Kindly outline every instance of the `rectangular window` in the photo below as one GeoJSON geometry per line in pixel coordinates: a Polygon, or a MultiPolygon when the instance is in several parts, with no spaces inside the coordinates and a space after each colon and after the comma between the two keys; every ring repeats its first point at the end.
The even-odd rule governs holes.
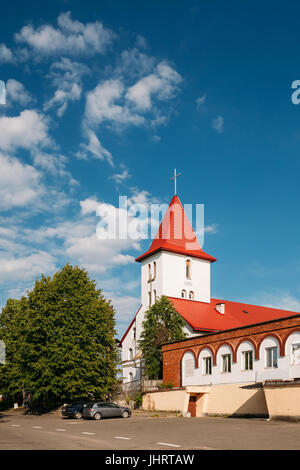
{"type": "Polygon", "coordinates": [[[244,359],[244,370],[253,370],[253,351],[246,351],[243,353],[244,359]]]}
{"type": "Polygon", "coordinates": [[[292,364],[295,365],[299,365],[300,363],[300,343],[294,343],[296,344],[292,344],[292,364]]]}
{"type": "Polygon", "coordinates": [[[203,357],[204,365],[204,374],[207,375],[211,375],[212,373],[212,362],[211,357],[205,357],[204,359],[203,357]]]}
{"type": "Polygon", "coordinates": [[[225,354],[227,355],[222,355],[223,367],[222,372],[231,372],[231,355],[229,354],[225,354]]]}
{"type": "Polygon", "coordinates": [[[194,360],[192,359],[186,359],[185,362],[185,377],[192,377],[194,374],[194,360]]]}
{"type": "Polygon", "coordinates": [[[266,348],[266,367],[269,368],[277,368],[278,366],[278,348],[276,347],[272,347],[270,348],[266,348]]]}

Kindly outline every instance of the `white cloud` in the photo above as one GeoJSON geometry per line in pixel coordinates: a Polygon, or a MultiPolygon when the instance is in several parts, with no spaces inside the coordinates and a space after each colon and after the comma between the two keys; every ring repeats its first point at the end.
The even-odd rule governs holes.
{"type": "Polygon", "coordinates": [[[57,88],[53,97],[44,104],[44,110],[46,111],[52,108],[56,108],[56,113],[58,117],[61,117],[64,113],[70,101],[76,101],[80,99],[82,94],[82,76],[90,72],[89,68],[83,64],[77,62],[73,62],[69,59],[63,57],[60,61],[52,64],[49,77],[52,81],[53,85],[57,88]]]}
{"type": "Polygon", "coordinates": [[[224,118],[222,116],[218,116],[217,118],[212,121],[212,128],[218,132],[218,133],[222,133],[223,132],[224,122],[224,118]]]}
{"type": "MultiPolygon", "coordinates": [[[[116,228],[118,232],[119,223],[126,218],[129,224],[136,221],[141,225],[141,232],[148,223],[148,219],[142,220],[133,213],[131,216],[123,209],[104,202],[99,202],[95,197],[91,197],[79,202],[81,211],[79,217],[73,221],[68,221],[58,224],[54,227],[48,227],[37,231],[33,234],[27,234],[32,239],[44,243],[48,240],[52,240],[59,239],[63,241],[63,255],[67,255],[68,259],[79,264],[92,273],[104,273],[109,269],[117,268],[132,263],[135,257],[129,252],[140,250],[139,240],[131,237],[124,238],[102,239],[98,237],[96,231],[98,223],[102,220],[105,224],[107,214],[116,214],[116,228]],[[100,219],[96,215],[101,215],[100,219]]],[[[128,200],[128,209],[133,208],[135,204],[143,204],[149,206],[151,201],[150,194],[146,191],[134,191],[132,195],[128,200]]]]}
{"type": "Polygon", "coordinates": [[[95,233],[94,233],[86,237],[66,239],[67,246],[65,251],[71,258],[79,261],[80,265],[84,266],[88,270],[94,273],[104,273],[111,268],[123,266],[128,264],[134,262],[134,257],[126,253],[122,253],[122,251],[126,251],[132,247],[132,240],[100,240],[95,233]]]}
{"type": "Polygon", "coordinates": [[[48,136],[48,122],[45,116],[33,110],[26,110],[21,112],[19,116],[13,117],[5,117],[7,116],[0,117],[0,133],[1,137],[0,142],[0,149],[7,151],[12,151],[19,148],[30,150],[38,145],[43,146],[49,144],[50,140],[48,136]]]}
{"type": "Polygon", "coordinates": [[[121,75],[125,78],[127,77],[142,76],[151,72],[155,66],[155,58],[148,55],[142,52],[136,47],[123,51],[120,56],[119,64],[115,70],[115,74],[119,76],[121,75]]]}
{"type": "MultiPolygon", "coordinates": [[[[112,304],[116,311],[116,320],[122,323],[131,321],[140,304],[139,296],[118,295],[113,291],[103,291],[103,293],[108,300],[109,298],[112,302],[112,304]]],[[[101,283],[99,287],[101,288],[101,283]]]]}
{"type": "Polygon", "coordinates": [[[203,108],[202,107],[203,105],[206,101],[206,94],[205,94],[201,96],[196,99],[196,103],[197,109],[203,108]]]}
{"type": "Polygon", "coordinates": [[[7,100],[14,103],[19,104],[22,106],[26,106],[28,104],[32,101],[32,97],[30,93],[26,90],[23,84],[18,81],[14,79],[9,79],[6,84],[6,86],[7,100]]]}
{"type": "Polygon", "coordinates": [[[78,184],[77,180],[73,178],[70,172],[65,169],[66,165],[68,159],[64,155],[53,153],[48,153],[44,152],[39,149],[34,149],[31,153],[33,159],[34,165],[48,172],[52,175],[61,177],[66,181],[73,186],[78,184]]]}
{"type": "Polygon", "coordinates": [[[179,84],[182,80],[182,78],[174,69],[164,62],[160,62],[157,66],[154,73],[148,75],[140,79],[136,84],[129,88],[126,94],[126,98],[135,105],[138,110],[147,111],[152,108],[152,99],[155,94],[161,101],[172,97],[177,89],[179,84]]]}
{"type": "Polygon", "coordinates": [[[24,43],[32,49],[35,54],[46,57],[60,55],[62,54],[71,56],[78,55],[85,55],[90,56],[99,53],[103,54],[111,44],[116,36],[114,32],[104,27],[102,23],[98,22],[84,24],[78,21],[71,20],[71,12],[61,13],[58,17],[58,27],[56,28],[47,24],[41,26],[36,29],[31,25],[26,25],[14,36],[17,42],[24,43]]]}
{"type": "Polygon", "coordinates": [[[30,280],[44,273],[46,274],[54,272],[56,268],[55,260],[52,255],[44,251],[40,251],[23,257],[0,256],[0,281],[30,280]]]}
{"type": "Polygon", "coordinates": [[[81,211],[82,215],[88,215],[86,214],[96,213],[99,203],[96,199],[90,198],[88,198],[80,202],[81,211]]]}
{"type": "Polygon", "coordinates": [[[254,302],[266,307],[281,309],[294,312],[300,312],[300,299],[297,298],[289,292],[284,290],[277,290],[276,292],[268,293],[269,292],[262,293],[254,298],[254,302]]]}
{"type": "Polygon", "coordinates": [[[1,169],[0,176],[0,208],[6,210],[11,208],[24,206],[35,203],[43,195],[43,189],[40,181],[41,177],[40,173],[32,166],[21,163],[20,161],[13,157],[0,154],[0,165],[1,169]]]}
{"type": "Polygon", "coordinates": [[[11,50],[3,43],[1,43],[0,46],[0,63],[14,63],[15,61],[14,56],[11,50]]]}
{"type": "Polygon", "coordinates": [[[88,141],[86,145],[86,143],[80,143],[80,150],[76,154],[77,158],[82,159],[86,159],[90,156],[94,158],[102,160],[106,160],[112,166],[114,166],[112,154],[106,149],[103,146],[94,132],[90,129],[84,126],[84,133],[88,141]]]}
{"type": "Polygon", "coordinates": [[[0,105],[5,105],[6,103],[6,91],[5,82],[1,80],[0,81],[0,105]]]}
{"type": "Polygon", "coordinates": [[[111,79],[99,83],[96,88],[88,93],[87,96],[85,114],[85,118],[88,124],[94,126],[106,121],[116,125],[126,126],[130,124],[136,125],[140,125],[145,122],[144,118],[138,114],[134,113],[125,105],[116,104],[116,101],[121,99],[124,93],[124,85],[119,79],[111,79]]]}
{"type": "Polygon", "coordinates": [[[123,182],[128,179],[131,175],[129,173],[127,169],[124,169],[121,173],[117,173],[111,176],[110,178],[112,179],[117,183],[115,184],[119,184],[123,182]]]}
{"type": "MultiPolygon", "coordinates": [[[[75,221],[69,221],[58,224],[54,227],[50,227],[38,230],[34,235],[36,241],[44,243],[48,240],[52,240],[59,239],[63,241],[63,247],[61,254],[69,259],[85,268],[92,273],[106,273],[107,269],[117,268],[128,264],[134,262],[134,257],[128,254],[129,249],[137,249],[139,245],[133,240],[129,239],[125,240],[99,239],[96,233],[96,228],[99,220],[95,215],[87,218],[87,215],[96,210],[96,200],[89,199],[81,202],[81,212],[82,216],[75,221]]],[[[97,203],[97,207],[102,204],[97,203]]],[[[33,234],[27,234],[32,237],[33,234]]]]}

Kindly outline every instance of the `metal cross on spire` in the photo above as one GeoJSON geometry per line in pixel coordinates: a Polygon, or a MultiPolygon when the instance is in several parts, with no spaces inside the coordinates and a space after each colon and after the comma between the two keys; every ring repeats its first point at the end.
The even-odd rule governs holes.
{"type": "Polygon", "coordinates": [[[174,184],[175,196],[177,192],[176,184],[176,181],[177,177],[181,176],[181,173],[176,173],[176,167],[174,170],[174,177],[171,178],[170,181],[174,180],[174,184]]]}

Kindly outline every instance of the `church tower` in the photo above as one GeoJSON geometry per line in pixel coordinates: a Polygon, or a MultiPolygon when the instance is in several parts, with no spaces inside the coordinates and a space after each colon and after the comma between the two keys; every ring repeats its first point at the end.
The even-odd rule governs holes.
{"type": "Polygon", "coordinates": [[[202,250],[177,194],[172,199],[155,237],[148,251],[137,258],[136,261],[141,263],[141,304],[148,307],[155,303],[157,297],[164,295],[169,297],[186,299],[202,302],[210,303],[210,264],[217,260],[202,250]]]}
{"type": "MultiPolygon", "coordinates": [[[[175,193],[160,225],[157,233],[148,251],[136,258],[137,262],[141,263],[141,304],[136,314],[120,342],[122,349],[123,379],[125,383],[134,384],[143,377],[143,360],[139,346],[139,342],[143,328],[142,324],[144,319],[145,313],[156,301],[162,294],[174,302],[184,303],[189,316],[191,312],[192,304],[202,305],[210,308],[210,266],[216,259],[203,251],[199,243],[182,205],[176,193],[176,181],[177,175],[175,169],[175,193]]],[[[186,332],[190,337],[200,332],[195,332],[189,321],[186,320],[186,332]]]]}

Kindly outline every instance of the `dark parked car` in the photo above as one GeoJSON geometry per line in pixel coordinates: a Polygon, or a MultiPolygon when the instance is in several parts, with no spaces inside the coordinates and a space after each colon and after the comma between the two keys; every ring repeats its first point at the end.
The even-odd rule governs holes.
{"type": "Polygon", "coordinates": [[[83,418],[99,420],[103,418],[115,417],[119,417],[128,418],[131,414],[130,408],[120,406],[114,403],[108,402],[99,402],[97,403],[88,403],[84,408],[82,415],[83,418]]]}
{"type": "Polygon", "coordinates": [[[82,416],[83,411],[85,404],[84,402],[78,402],[68,405],[64,405],[62,408],[62,416],[65,417],[80,419],[82,416]]]}

